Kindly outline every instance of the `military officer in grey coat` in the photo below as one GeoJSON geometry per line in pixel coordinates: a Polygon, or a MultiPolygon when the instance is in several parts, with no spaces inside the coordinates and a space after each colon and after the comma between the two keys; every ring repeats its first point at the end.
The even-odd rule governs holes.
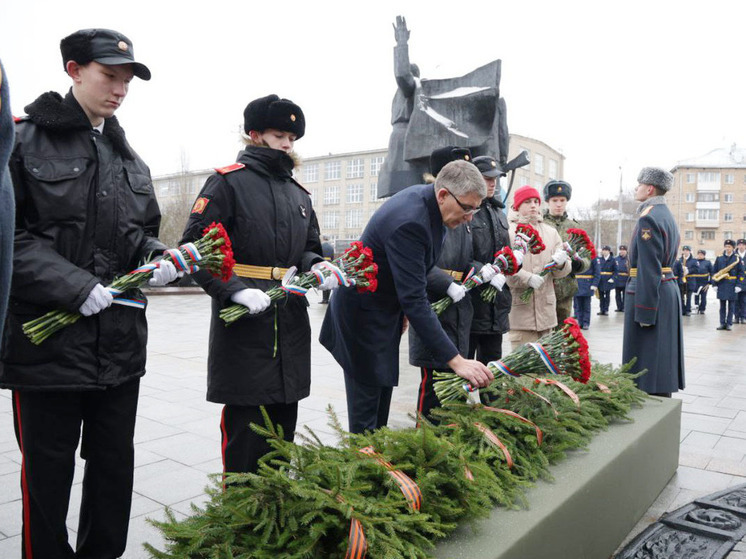
{"type": "Polygon", "coordinates": [[[680,291],[677,287],[672,268],[677,256],[680,237],[674,217],[666,204],[664,196],[673,184],[673,176],[662,168],[646,167],[639,174],[635,197],[641,203],[638,209],[639,218],[632,235],[629,252],[630,276],[626,289],[623,352],[624,364],[637,357],[632,373],[646,369],[647,373],[635,380],[639,388],[650,394],[669,397],[672,393],[684,388],[684,363],[680,291]]]}

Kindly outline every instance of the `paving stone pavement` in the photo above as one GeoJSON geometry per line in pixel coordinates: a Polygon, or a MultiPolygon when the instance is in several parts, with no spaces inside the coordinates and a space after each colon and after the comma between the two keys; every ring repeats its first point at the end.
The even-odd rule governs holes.
{"type": "MultiPolygon", "coordinates": [[[[134,559],[150,557],[141,546],[145,541],[162,548],[162,541],[157,531],[147,523],[147,518],[162,518],[164,507],[168,506],[178,515],[189,515],[191,505],[204,503],[204,489],[209,483],[208,474],[221,471],[219,436],[220,405],[205,402],[207,347],[210,299],[204,294],[151,296],[147,311],[150,327],[147,373],[142,379],[136,433],[136,463],[134,493],[127,550],[124,557],[134,559]]],[[[716,331],[718,307],[712,296],[707,314],[684,317],[687,388],[675,396],[683,401],[679,470],[629,536],[629,540],[662,515],[702,496],[746,482],[746,371],[743,366],[743,345],[746,341],[746,325],[734,325],[732,332],[716,331]]],[[[311,396],[300,403],[299,424],[314,430],[325,442],[335,440],[327,424],[326,407],[332,404],[344,426],[347,420],[342,372],[330,354],[316,341],[326,306],[319,304],[320,296],[312,292],[309,296],[313,333],[311,396]]],[[[20,456],[13,432],[10,392],[0,390],[0,558],[20,558],[21,536],[20,456]]],[[[596,316],[597,302],[595,298],[591,327],[586,333],[594,360],[619,364],[621,360],[623,313],[602,317],[596,316]]],[[[407,364],[406,335],[401,346],[401,378],[392,402],[390,424],[395,427],[411,427],[420,372],[407,364]]],[[[68,520],[71,542],[75,540],[84,462],[78,458],[68,520]]],[[[746,558],[746,546],[739,545],[730,556],[746,558]]]]}

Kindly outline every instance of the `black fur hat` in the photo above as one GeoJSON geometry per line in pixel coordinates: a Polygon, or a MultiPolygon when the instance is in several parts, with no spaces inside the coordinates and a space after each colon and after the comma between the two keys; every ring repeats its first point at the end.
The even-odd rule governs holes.
{"type": "Polygon", "coordinates": [[[572,194],[572,188],[570,184],[561,180],[550,180],[544,187],[544,200],[547,201],[552,197],[563,196],[569,201],[572,194]]]}
{"type": "Polygon", "coordinates": [[[430,159],[430,172],[435,178],[442,168],[451,161],[460,160],[472,161],[471,153],[468,148],[462,148],[454,146],[448,146],[434,150],[431,154],[430,159]]]}
{"type": "Polygon", "coordinates": [[[67,62],[72,60],[81,65],[85,65],[93,61],[106,65],[131,64],[135,76],[147,81],[151,78],[151,71],[143,64],[135,61],[132,42],[124,35],[116,31],[107,29],[82,29],[62,39],[60,45],[63,67],[67,71],[66,66],[67,62]]]}
{"type": "Polygon", "coordinates": [[[295,134],[297,140],[304,136],[305,130],[305,119],[301,108],[288,99],[282,99],[274,94],[251,101],[244,110],[244,129],[247,134],[252,130],[260,132],[270,128],[295,134]]]}

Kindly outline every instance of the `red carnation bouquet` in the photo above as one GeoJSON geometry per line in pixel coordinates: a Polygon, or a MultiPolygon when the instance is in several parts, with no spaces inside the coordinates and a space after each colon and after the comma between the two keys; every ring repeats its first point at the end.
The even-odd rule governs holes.
{"type": "MultiPolygon", "coordinates": [[[[524,344],[501,360],[491,362],[487,365],[493,373],[496,379],[500,376],[518,377],[522,376],[541,377],[548,375],[566,375],[576,381],[586,384],[591,375],[591,364],[588,345],[576,320],[567,318],[562,328],[544,336],[536,342],[524,344]]],[[[477,390],[454,372],[436,372],[434,374],[436,394],[441,403],[465,399],[468,393],[477,390]]]]}
{"type": "MultiPolygon", "coordinates": [[[[230,277],[235,264],[230,240],[222,224],[214,222],[204,229],[202,237],[193,243],[187,243],[177,248],[164,251],[162,260],[167,260],[173,263],[177,271],[191,273],[200,269],[206,269],[213,275],[225,281],[230,277]]],[[[151,260],[126,274],[114,280],[107,288],[114,298],[112,303],[144,309],[145,299],[129,299],[122,296],[127,290],[139,287],[152,277],[153,272],[160,266],[159,261],[151,260]]],[[[39,345],[50,336],[81,318],[80,313],[56,310],[23,324],[23,330],[32,343],[39,345]]]]}
{"type": "MultiPolygon", "coordinates": [[[[569,235],[569,239],[563,243],[562,248],[572,259],[579,260],[585,257],[592,259],[596,258],[596,251],[593,243],[583,229],[571,228],[566,231],[569,235]]],[[[553,268],[557,266],[556,262],[552,260],[544,266],[539,275],[543,277],[549,274],[553,268]]],[[[521,299],[524,303],[529,301],[534,290],[533,288],[529,287],[521,294],[521,299]]]]}
{"type": "MultiPolygon", "coordinates": [[[[515,274],[520,267],[517,259],[510,247],[504,247],[495,253],[492,265],[498,272],[507,276],[515,274]]],[[[463,284],[467,291],[485,283],[480,273],[475,273],[472,267],[463,284]]],[[[442,314],[453,302],[450,296],[447,296],[431,304],[433,311],[438,315],[442,314]]],[[[488,286],[487,289],[497,290],[492,286],[488,286]]]]}
{"type": "MultiPolygon", "coordinates": [[[[512,273],[516,273],[518,268],[522,265],[523,258],[527,253],[538,254],[544,250],[545,246],[538,232],[534,227],[527,223],[519,223],[517,226],[511,253],[516,261],[517,269],[512,273]]],[[[496,287],[490,285],[482,291],[481,296],[484,301],[492,303],[496,297],[497,291],[496,287]]]]}
{"type": "MultiPolygon", "coordinates": [[[[323,270],[316,270],[298,274],[296,267],[291,267],[282,280],[281,285],[270,288],[266,293],[273,303],[284,300],[290,295],[305,296],[309,289],[320,286],[329,275],[336,275],[340,286],[350,287],[354,286],[360,292],[374,292],[377,288],[377,276],[378,268],[373,259],[372,249],[363,246],[360,241],[354,241],[342,255],[330,262],[324,262],[323,270]]],[[[243,305],[233,304],[220,311],[219,316],[225,322],[227,326],[249,313],[249,309],[243,305]]]]}

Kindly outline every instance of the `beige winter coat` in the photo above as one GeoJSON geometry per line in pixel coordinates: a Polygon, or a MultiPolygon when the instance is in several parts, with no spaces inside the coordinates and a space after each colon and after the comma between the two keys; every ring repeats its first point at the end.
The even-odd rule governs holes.
{"type": "MultiPolygon", "coordinates": [[[[541,288],[535,290],[527,304],[521,300],[521,296],[528,286],[528,281],[532,274],[540,274],[544,265],[550,262],[554,253],[561,248],[562,241],[556,229],[543,221],[542,215],[538,215],[535,221],[528,222],[539,232],[546,249],[537,255],[526,254],[522,267],[517,274],[507,277],[507,283],[513,295],[511,311],[509,317],[510,326],[511,330],[541,331],[551,329],[557,325],[556,304],[553,278],[561,278],[567,276],[571,270],[571,263],[569,259],[562,268],[554,268],[552,272],[544,277],[544,283],[541,288]]],[[[510,227],[509,232],[512,247],[514,241],[517,224],[529,220],[520,217],[517,211],[511,209],[508,216],[510,227]]]]}

